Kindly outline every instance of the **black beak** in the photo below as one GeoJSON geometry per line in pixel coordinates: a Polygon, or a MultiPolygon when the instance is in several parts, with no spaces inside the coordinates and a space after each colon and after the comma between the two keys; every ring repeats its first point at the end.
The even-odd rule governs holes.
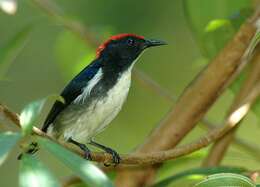
{"type": "Polygon", "coordinates": [[[146,39],[145,42],[145,48],[157,46],[164,45],[168,44],[167,43],[163,41],[159,40],[150,39],[146,39]]]}

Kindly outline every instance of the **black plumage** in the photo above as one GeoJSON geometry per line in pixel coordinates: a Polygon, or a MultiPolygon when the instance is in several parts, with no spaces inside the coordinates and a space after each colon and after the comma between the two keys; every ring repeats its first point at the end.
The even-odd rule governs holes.
{"type": "Polygon", "coordinates": [[[68,106],[82,93],[83,89],[88,83],[95,75],[101,67],[102,65],[99,59],[96,59],[90,64],[82,70],[79,74],[74,77],[64,89],[60,95],[62,96],[65,102],[65,103],[60,102],[62,101],[56,101],[52,107],[42,127],[42,131],[47,132],[47,130],[50,124],[53,123],[57,116],[68,106]]]}

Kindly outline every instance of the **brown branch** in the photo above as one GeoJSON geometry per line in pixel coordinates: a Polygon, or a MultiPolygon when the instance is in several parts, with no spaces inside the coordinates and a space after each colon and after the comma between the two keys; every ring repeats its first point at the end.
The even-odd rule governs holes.
{"type": "MultiPolygon", "coordinates": [[[[143,85],[143,87],[148,89],[156,93],[167,101],[170,102],[175,103],[176,99],[176,97],[171,94],[168,90],[162,88],[158,83],[151,79],[148,75],[144,74],[138,70],[136,68],[135,70],[135,74],[139,76],[136,76],[136,80],[141,84],[143,85]]],[[[254,145],[238,137],[235,137],[234,139],[234,143],[235,145],[240,147],[248,152],[254,157],[256,158],[254,159],[260,160],[260,147],[259,147],[256,145],[254,145]]],[[[207,129],[208,130],[216,128],[216,125],[214,124],[208,119],[204,116],[201,120],[203,127],[206,127],[207,129]]]]}
{"type": "MultiPolygon", "coordinates": [[[[139,76],[136,76],[136,80],[140,83],[146,88],[156,93],[167,101],[174,103],[176,101],[176,97],[172,95],[171,94],[168,90],[162,88],[158,83],[153,80],[147,75],[140,71],[136,69],[135,70],[135,74],[139,76]]],[[[234,137],[234,144],[240,147],[248,152],[258,160],[260,160],[260,147],[259,147],[248,142],[238,137],[234,137]]],[[[82,182],[82,181],[79,177],[75,176],[72,176],[63,181],[63,183],[62,187],[66,187],[77,184],[82,182]]],[[[204,129],[211,130],[217,128],[216,125],[211,122],[205,117],[201,120],[204,129]]],[[[118,171],[128,168],[136,169],[138,166],[129,167],[129,165],[123,165],[125,166],[120,165],[115,168],[103,168],[102,170],[106,172],[106,171],[110,171],[111,169],[115,169],[118,171]]]]}
{"type": "MultiPolygon", "coordinates": [[[[234,101],[229,112],[230,113],[234,112],[233,111],[241,102],[251,91],[260,79],[260,56],[259,49],[258,51],[257,49],[256,54],[252,60],[252,65],[249,73],[247,78],[244,83],[239,92],[234,100],[234,101]]],[[[206,167],[219,165],[225,154],[230,144],[233,140],[236,129],[233,129],[232,131],[227,134],[222,138],[215,143],[211,149],[208,155],[204,161],[202,166],[206,166],[206,167]]]]}
{"type": "MultiPolygon", "coordinates": [[[[161,87],[160,84],[159,84],[152,79],[146,74],[143,73],[143,72],[136,69],[135,70],[135,74],[137,75],[135,80],[137,80],[143,87],[148,89],[152,91],[163,98],[167,101],[173,103],[177,102],[176,101],[176,96],[172,95],[169,91],[161,87]]],[[[235,137],[234,140],[234,144],[242,148],[248,152],[258,160],[260,160],[260,147],[259,147],[248,142],[238,137],[235,137]]],[[[216,128],[216,125],[211,122],[208,118],[204,116],[201,120],[202,123],[208,130],[216,128]]],[[[252,59],[252,64],[254,64],[255,59],[252,59]]],[[[254,68],[260,69],[260,67],[256,67],[254,68]]]]}
{"type": "MultiPolygon", "coordinates": [[[[152,91],[163,98],[167,101],[173,103],[175,103],[177,97],[173,95],[167,90],[161,87],[160,84],[159,84],[152,79],[146,74],[145,74],[141,71],[137,69],[135,69],[135,75],[133,76],[137,75],[135,78],[136,81],[140,83],[143,87],[148,89],[152,91]]],[[[240,147],[250,153],[255,159],[260,160],[260,147],[259,147],[256,145],[254,145],[238,137],[235,137],[234,140],[234,144],[240,147]]],[[[216,128],[216,125],[211,122],[205,115],[201,120],[201,122],[208,130],[216,128]]],[[[125,167],[120,167],[120,169],[123,169],[125,167]]],[[[117,170],[119,169],[118,167],[117,170]]]]}
{"type": "MultiPolygon", "coordinates": [[[[258,10],[253,17],[244,24],[243,24],[238,32],[228,44],[212,62],[207,66],[184,92],[178,101],[175,107],[161,123],[159,127],[155,129],[146,141],[136,152],[150,152],[170,149],[174,147],[183,139],[185,135],[193,129],[199,120],[203,117],[206,112],[212,105],[222,92],[224,88],[228,86],[233,77],[244,65],[242,61],[243,57],[256,30],[254,23],[259,16],[258,10]]],[[[153,177],[158,166],[158,165],[145,170],[126,171],[120,172],[116,182],[117,186],[126,186],[131,187],[144,186],[149,183],[153,177]]]]}
{"type": "MultiPolygon", "coordinates": [[[[226,133],[232,129],[244,116],[248,112],[243,112],[236,121],[231,120],[233,115],[237,116],[236,112],[245,106],[248,106],[252,104],[260,93],[260,83],[251,93],[245,100],[244,104],[240,107],[233,113],[232,113],[228,119],[229,123],[228,123],[223,127],[219,129],[215,129],[213,130],[205,136],[201,138],[197,141],[191,144],[170,150],[166,151],[149,154],[131,155],[123,157],[122,163],[141,164],[152,164],[179,157],[195,151],[206,146],[217,139],[221,137],[226,133]]],[[[12,112],[5,107],[0,104],[0,112],[1,112],[19,127],[20,127],[19,119],[18,115],[12,112]]],[[[112,158],[107,158],[107,155],[98,153],[94,153],[92,156],[94,160],[100,157],[100,160],[106,161],[112,158]]],[[[33,132],[38,135],[51,140],[56,141],[49,137],[43,132],[36,128],[33,128],[33,132]]],[[[62,186],[68,186],[68,184],[74,184],[80,181],[78,178],[73,177],[72,180],[67,180],[62,186]]],[[[85,156],[81,151],[72,150],[77,152],[78,155],[85,156]]],[[[247,107],[247,111],[251,108],[247,107]]],[[[71,148],[65,146],[69,149],[71,148]]]]}
{"type": "MultiPolygon", "coordinates": [[[[170,150],[150,153],[138,153],[127,155],[121,155],[122,160],[121,161],[122,164],[128,164],[147,165],[164,162],[164,161],[177,158],[188,154],[205,147],[217,139],[221,137],[235,126],[241,119],[236,120],[238,121],[228,120],[233,123],[230,123],[222,128],[212,129],[208,134],[194,142],[190,144],[184,145],[174,149],[170,150]]],[[[70,147],[68,144],[62,144],[45,133],[39,129],[33,126],[33,134],[43,137],[55,142],[61,145],[83,157],[84,157],[84,153],[81,150],[70,147]]],[[[19,127],[21,127],[19,119],[19,116],[11,111],[6,107],[0,104],[0,112],[2,113],[15,124],[19,127]]],[[[241,107],[248,106],[256,99],[260,92],[260,83],[259,86],[254,89],[249,97],[245,99],[244,104],[239,107],[234,113],[240,110],[241,107]]],[[[112,162],[112,158],[110,154],[104,153],[92,153],[91,156],[93,161],[102,162],[112,162]]],[[[249,111],[249,106],[245,109],[249,111]]],[[[241,116],[245,115],[247,113],[243,113],[241,116]]],[[[232,114],[230,118],[232,118],[232,114]]]]}

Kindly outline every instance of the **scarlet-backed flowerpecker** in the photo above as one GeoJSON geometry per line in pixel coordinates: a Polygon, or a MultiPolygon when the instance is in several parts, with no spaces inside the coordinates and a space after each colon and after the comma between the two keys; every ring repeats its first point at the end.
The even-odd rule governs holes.
{"type": "MultiPolygon", "coordinates": [[[[131,73],[134,65],[139,55],[146,49],[150,47],[164,45],[164,42],[157,40],[152,40],[146,39],[142,36],[138,36],[133,34],[121,34],[114,36],[98,47],[96,58],[77,75],[70,81],[61,94],[65,101],[65,103],[58,101],[55,102],[44,123],[42,130],[52,137],[57,139],[59,141],[68,142],[76,145],[85,152],[85,157],[91,160],[90,151],[86,145],[89,144],[97,147],[109,153],[113,156],[113,161],[116,165],[120,162],[120,158],[117,152],[110,148],[102,145],[94,141],[93,138],[99,133],[104,130],[117,115],[126,99],[128,94],[131,82],[131,73]]],[[[30,153],[35,152],[35,148],[28,151],[30,153]]]]}

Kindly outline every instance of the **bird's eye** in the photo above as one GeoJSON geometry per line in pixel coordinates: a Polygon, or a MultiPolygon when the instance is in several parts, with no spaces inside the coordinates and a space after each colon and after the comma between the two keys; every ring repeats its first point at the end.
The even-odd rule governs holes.
{"type": "Polygon", "coordinates": [[[132,39],[128,39],[127,42],[128,45],[133,45],[134,44],[134,40],[132,39]]]}

